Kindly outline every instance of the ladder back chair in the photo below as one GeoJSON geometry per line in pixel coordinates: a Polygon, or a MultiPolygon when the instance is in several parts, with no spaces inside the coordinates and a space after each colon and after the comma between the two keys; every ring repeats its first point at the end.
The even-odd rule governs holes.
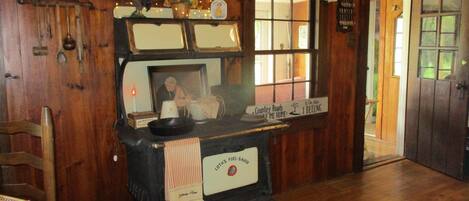
{"type": "Polygon", "coordinates": [[[27,165],[36,169],[43,170],[44,190],[39,189],[29,184],[24,183],[20,184],[0,184],[0,199],[8,200],[8,196],[12,196],[37,200],[56,201],[56,192],[55,169],[53,125],[50,109],[46,107],[43,107],[41,117],[41,126],[27,121],[5,122],[0,122],[0,135],[10,135],[10,136],[22,133],[28,134],[32,136],[41,138],[42,150],[42,159],[32,154],[24,152],[18,152],[0,153],[0,166],[10,166],[27,165]],[[7,195],[2,197],[1,194],[7,195]]]}

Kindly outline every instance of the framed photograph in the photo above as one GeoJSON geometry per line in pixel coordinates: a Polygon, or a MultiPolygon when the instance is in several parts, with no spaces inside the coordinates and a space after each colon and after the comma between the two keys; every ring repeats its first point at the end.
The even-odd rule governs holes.
{"type": "Polygon", "coordinates": [[[158,113],[160,112],[163,101],[175,100],[178,93],[187,98],[194,100],[209,94],[209,90],[207,78],[207,70],[205,64],[190,64],[188,65],[153,66],[149,66],[148,69],[150,83],[150,87],[152,94],[152,99],[154,111],[158,113]]]}

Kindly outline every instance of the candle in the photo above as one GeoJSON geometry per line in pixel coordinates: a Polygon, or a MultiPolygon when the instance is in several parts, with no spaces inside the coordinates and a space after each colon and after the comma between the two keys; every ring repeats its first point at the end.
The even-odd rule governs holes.
{"type": "Polygon", "coordinates": [[[137,92],[136,91],[135,85],[134,84],[131,90],[131,94],[133,102],[133,112],[137,112],[136,99],[137,92]]]}

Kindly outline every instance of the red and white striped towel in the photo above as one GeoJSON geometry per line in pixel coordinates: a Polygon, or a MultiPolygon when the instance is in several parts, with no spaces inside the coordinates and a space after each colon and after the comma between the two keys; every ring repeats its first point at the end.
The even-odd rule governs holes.
{"type": "Polygon", "coordinates": [[[191,138],[166,142],[165,143],[164,153],[165,161],[165,201],[203,201],[202,186],[202,174],[201,159],[200,142],[199,138],[191,138]]]}

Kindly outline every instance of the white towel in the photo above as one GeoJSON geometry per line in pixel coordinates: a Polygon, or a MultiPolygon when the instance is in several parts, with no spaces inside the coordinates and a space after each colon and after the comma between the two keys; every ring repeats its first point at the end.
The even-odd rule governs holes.
{"type": "Polygon", "coordinates": [[[200,142],[199,138],[191,138],[166,142],[165,143],[164,153],[165,161],[165,201],[203,201],[202,186],[202,172],[201,159],[200,142]]]}

